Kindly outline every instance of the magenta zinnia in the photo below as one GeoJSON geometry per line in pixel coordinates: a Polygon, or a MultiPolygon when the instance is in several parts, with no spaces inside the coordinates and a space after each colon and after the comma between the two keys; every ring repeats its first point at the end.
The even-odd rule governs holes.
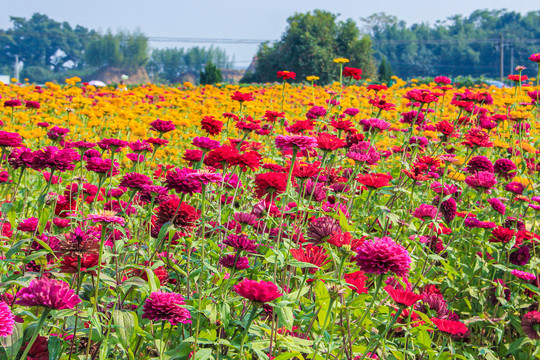
{"type": "Polygon", "coordinates": [[[13,315],[8,305],[4,302],[0,302],[0,337],[7,337],[11,335],[13,331],[14,319],[13,315]]]}
{"type": "Polygon", "coordinates": [[[263,281],[258,282],[253,280],[245,279],[243,281],[234,286],[234,291],[241,296],[247,299],[255,302],[262,303],[270,302],[282,296],[283,295],[275,284],[271,282],[263,281]]]}
{"type": "Polygon", "coordinates": [[[67,282],[45,278],[39,279],[35,279],[30,282],[29,286],[20,290],[16,295],[16,304],[24,306],[43,306],[52,309],[73,309],[77,304],[81,302],[80,298],[75,294],[74,290],[70,289],[69,285],[67,282]]]}
{"type": "Polygon", "coordinates": [[[150,294],[150,297],[146,299],[143,309],[143,313],[142,318],[148,319],[152,321],[169,321],[173,326],[179,323],[188,324],[186,323],[191,323],[191,315],[189,311],[181,306],[185,304],[184,299],[180,294],[157,291],[150,294]]]}
{"type": "Polygon", "coordinates": [[[356,250],[357,255],[353,259],[365,273],[384,274],[391,272],[399,276],[407,276],[410,269],[411,259],[406,249],[402,246],[396,243],[389,237],[383,237],[363,242],[356,250]]]}

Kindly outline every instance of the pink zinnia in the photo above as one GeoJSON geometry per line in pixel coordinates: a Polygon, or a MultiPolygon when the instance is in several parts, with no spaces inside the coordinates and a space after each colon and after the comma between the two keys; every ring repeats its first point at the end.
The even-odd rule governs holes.
{"type": "Polygon", "coordinates": [[[515,269],[510,272],[515,276],[523,280],[529,280],[527,281],[535,280],[536,278],[536,276],[534,274],[523,271],[522,271],[515,269]]]}
{"type": "Polygon", "coordinates": [[[411,263],[411,259],[406,249],[402,246],[396,243],[389,237],[383,237],[368,241],[363,242],[356,250],[357,255],[353,259],[365,273],[384,274],[390,272],[403,277],[407,276],[409,272],[411,263]]]}
{"type": "Polygon", "coordinates": [[[473,175],[469,176],[465,179],[465,183],[472,187],[474,189],[478,191],[483,191],[491,189],[497,182],[494,174],[490,172],[484,171],[480,171],[473,175]]]}
{"type": "Polygon", "coordinates": [[[11,335],[13,331],[14,319],[14,317],[8,305],[4,302],[0,302],[0,337],[7,337],[11,335]]]}
{"type": "Polygon", "coordinates": [[[418,208],[416,208],[412,214],[415,217],[424,220],[429,220],[434,219],[437,213],[437,208],[434,206],[429,205],[425,204],[421,204],[418,208]]]}
{"type": "Polygon", "coordinates": [[[524,333],[531,339],[535,340],[540,339],[540,312],[536,311],[531,311],[526,314],[522,317],[521,323],[524,333]]]}
{"type": "Polygon", "coordinates": [[[87,219],[91,220],[96,223],[100,222],[105,223],[114,223],[123,226],[125,222],[123,218],[120,217],[115,215],[116,213],[112,211],[107,211],[105,210],[100,213],[94,214],[89,214],[87,218],[87,219]]]}
{"type": "Polygon", "coordinates": [[[372,118],[370,119],[365,119],[360,121],[360,124],[363,125],[363,131],[366,132],[372,131],[379,132],[383,131],[389,128],[391,124],[383,120],[376,118],[372,118]]]}
{"type": "Polygon", "coordinates": [[[31,217],[20,222],[17,228],[17,230],[25,232],[35,232],[38,227],[39,219],[35,217],[31,217]]]}
{"type": "Polygon", "coordinates": [[[306,136],[294,136],[280,135],[276,137],[275,142],[276,147],[283,151],[297,149],[303,150],[310,149],[317,147],[317,141],[315,138],[306,136]]]}
{"type": "Polygon", "coordinates": [[[4,131],[0,131],[0,147],[18,147],[22,146],[22,140],[21,136],[17,133],[13,133],[4,131]]]}
{"type": "Polygon", "coordinates": [[[172,121],[166,121],[158,119],[157,119],[150,123],[151,129],[161,133],[166,133],[175,130],[176,128],[172,121]]]}
{"type": "Polygon", "coordinates": [[[231,234],[223,241],[224,244],[234,248],[237,252],[243,250],[247,252],[253,253],[257,253],[258,246],[254,240],[250,240],[247,235],[239,234],[241,235],[231,234]]]}
{"type": "Polygon", "coordinates": [[[191,313],[181,305],[185,305],[184,299],[180,294],[158,291],[150,294],[150,297],[146,299],[143,309],[143,313],[142,318],[148,319],[152,321],[169,321],[173,326],[179,323],[188,324],[186,323],[191,323],[191,313]]]}
{"type": "Polygon", "coordinates": [[[81,302],[80,298],[76,295],[74,290],[70,288],[69,284],[65,282],[44,277],[41,279],[35,279],[30,282],[29,286],[20,290],[16,295],[16,304],[24,306],[43,306],[52,309],[73,309],[77,304],[81,302]]]}
{"type": "Polygon", "coordinates": [[[247,269],[250,267],[248,258],[246,257],[239,257],[238,258],[236,254],[229,254],[231,255],[226,255],[222,257],[219,261],[219,264],[227,268],[233,268],[237,270],[242,270],[247,269]]]}
{"type": "Polygon", "coordinates": [[[209,151],[217,148],[220,146],[220,142],[215,140],[210,139],[206,137],[195,137],[192,141],[192,145],[193,145],[200,148],[204,151],[209,151]]]}
{"type": "Polygon", "coordinates": [[[282,296],[283,295],[275,284],[271,282],[263,281],[258,282],[254,280],[244,279],[243,281],[234,286],[234,291],[241,296],[247,299],[255,302],[262,303],[270,302],[282,296]]]}
{"type": "Polygon", "coordinates": [[[506,206],[502,203],[500,199],[496,198],[492,198],[487,200],[487,202],[491,205],[492,209],[501,214],[502,215],[504,215],[506,211],[506,206]]]}
{"type": "Polygon", "coordinates": [[[221,174],[213,172],[206,170],[198,170],[198,171],[190,173],[186,175],[186,179],[191,180],[197,181],[201,183],[206,185],[210,183],[217,183],[222,181],[222,177],[221,174]]]}
{"type": "Polygon", "coordinates": [[[119,186],[133,189],[134,190],[142,190],[142,188],[146,185],[150,185],[153,183],[152,182],[148,176],[138,173],[133,172],[135,173],[126,173],[122,179],[119,185],[119,186]]]}

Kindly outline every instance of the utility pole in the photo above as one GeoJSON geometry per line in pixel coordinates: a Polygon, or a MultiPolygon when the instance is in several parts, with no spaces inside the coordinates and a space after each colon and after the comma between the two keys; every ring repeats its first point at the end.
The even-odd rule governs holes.
{"type": "Polygon", "coordinates": [[[16,78],[18,82],[20,82],[19,75],[19,56],[17,55],[15,55],[14,73],[14,75],[15,79],[16,78]]]}
{"type": "Polygon", "coordinates": [[[510,72],[508,73],[513,74],[514,72],[514,68],[515,70],[514,63],[514,48],[512,45],[511,50],[511,55],[510,68],[510,72]]]}
{"type": "Polygon", "coordinates": [[[504,82],[504,38],[503,34],[500,34],[500,78],[501,82],[504,82]]]}

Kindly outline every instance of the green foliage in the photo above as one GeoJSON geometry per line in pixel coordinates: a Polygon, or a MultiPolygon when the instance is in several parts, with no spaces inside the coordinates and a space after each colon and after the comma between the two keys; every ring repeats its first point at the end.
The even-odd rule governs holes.
{"type": "Polygon", "coordinates": [[[179,48],[153,49],[147,69],[149,73],[154,79],[158,78],[165,82],[172,83],[177,82],[180,76],[184,73],[190,72],[198,74],[209,61],[213,63],[218,68],[228,68],[232,67],[232,61],[224,49],[211,47],[209,48],[194,47],[189,49],[179,48]]]}
{"type": "Polygon", "coordinates": [[[15,61],[15,56],[19,55],[19,60],[23,62],[26,67],[41,67],[56,72],[65,71],[68,66],[81,69],[84,64],[83,57],[85,45],[89,38],[95,35],[95,31],[79,26],[72,28],[68,22],[59,23],[42,14],[34,13],[30,19],[19,17],[10,17],[12,28],[5,30],[0,30],[0,64],[12,67],[15,61]]]}
{"type": "Polygon", "coordinates": [[[200,71],[200,77],[199,81],[201,85],[214,84],[219,83],[223,81],[223,78],[221,70],[213,63],[209,60],[206,64],[205,69],[200,71]]]}
{"type": "Polygon", "coordinates": [[[85,58],[88,64],[95,67],[113,66],[122,67],[130,70],[134,70],[146,64],[149,58],[148,38],[142,33],[137,31],[133,33],[125,32],[120,32],[115,35],[109,31],[103,35],[95,35],[89,43],[86,48],[85,58]]]}
{"type": "Polygon", "coordinates": [[[360,32],[353,20],[337,21],[338,16],[326,11],[316,10],[312,13],[308,12],[304,14],[297,13],[288,18],[288,26],[280,41],[274,44],[263,43],[258,50],[256,72],[243,78],[243,82],[250,81],[267,82],[276,80],[276,71],[287,70],[296,72],[298,81],[310,75],[320,76],[319,83],[326,84],[335,79],[340,68],[331,59],[342,57],[350,59],[349,66],[361,68],[365,77],[376,78],[376,68],[371,49],[371,41],[369,36],[360,37],[360,32]]]}
{"type": "Polygon", "coordinates": [[[392,75],[393,75],[391,66],[389,62],[387,60],[384,56],[378,70],[379,79],[381,82],[389,84],[390,83],[392,79],[391,80],[392,75]]]}
{"type": "MultiPolygon", "coordinates": [[[[362,19],[364,26],[364,32],[370,34],[373,40],[375,53],[378,58],[386,57],[398,76],[404,78],[441,75],[454,76],[460,75],[477,77],[482,76],[498,78],[500,74],[500,35],[504,36],[504,70],[506,74],[512,73],[511,64],[511,53],[513,49],[514,58],[522,62],[514,65],[520,65],[530,54],[538,52],[536,41],[540,36],[540,11],[529,12],[525,15],[504,10],[476,10],[467,17],[459,15],[452,16],[443,22],[414,24],[408,27],[404,21],[400,21],[397,17],[382,13],[378,13],[362,19]]],[[[526,73],[530,76],[535,76],[535,68],[531,67],[526,73]]]]}

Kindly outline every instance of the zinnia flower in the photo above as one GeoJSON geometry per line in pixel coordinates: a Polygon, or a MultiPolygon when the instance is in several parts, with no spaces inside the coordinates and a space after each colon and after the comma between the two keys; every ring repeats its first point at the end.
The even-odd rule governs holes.
{"type": "Polygon", "coordinates": [[[242,234],[238,235],[234,234],[230,234],[223,242],[224,244],[232,247],[238,251],[243,250],[247,252],[254,253],[258,252],[257,251],[258,246],[254,240],[250,240],[247,236],[242,234]]]}
{"type": "Polygon", "coordinates": [[[286,190],[287,184],[287,174],[283,173],[271,172],[266,173],[261,173],[256,175],[255,180],[255,192],[258,198],[262,198],[266,195],[271,199],[275,198],[278,194],[282,193],[286,190]]]}
{"type": "Polygon", "coordinates": [[[409,272],[411,263],[411,259],[406,249],[402,246],[396,243],[389,237],[383,237],[363,242],[356,250],[357,255],[353,259],[365,273],[384,274],[391,272],[399,276],[407,276],[409,272]]]}
{"type": "Polygon", "coordinates": [[[491,206],[493,210],[494,210],[502,215],[504,215],[506,211],[506,206],[502,203],[500,199],[496,198],[491,198],[486,201],[491,205],[491,206]]]}
{"type": "Polygon", "coordinates": [[[407,290],[397,289],[391,286],[387,286],[384,288],[387,292],[397,304],[402,306],[407,307],[411,306],[419,300],[422,299],[422,295],[416,294],[407,290]]]}
{"type": "Polygon", "coordinates": [[[43,306],[52,309],[73,309],[81,300],[70,287],[68,283],[44,277],[40,279],[35,279],[30,282],[29,286],[20,290],[16,295],[16,304],[24,306],[43,306]]]}
{"type": "Polygon", "coordinates": [[[158,119],[157,119],[150,123],[151,129],[161,133],[166,133],[175,130],[176,128],[172,121],[166,121],[158,119]]]}
{"type": "Polygon", "coordinates": [[[91,220],[96,223],[100,222],[103,223],[112,223],[117,224],[121,226],[123,226],[125,222],[123,218],[118,216],[116,216],[116,212],[104,210],[104,211],[94,214],[89,214],[87,218],[87,219],[91,220]]]}
{"type": "Polygon", "coordinates": [[[150,294],[150,297],[147,298],[143,307],[143,313],[142,318],[148,319],[152,321],[168,321],[173,326],[179,323],[187,324],[191,322],[191,315],[189,311],[180,305],[185,305],[184,299],[180,294],[158,291],[150,294]]]}
{"type": "Polygon", "coordinates": [[[317,142],[316,138],[305,136],[292,136],[280,135],[276,137],[275,142],[276,147],[283,151],[286,150],[300,149],[301,150],[311,149],[317,147],[317,142]]]}
{"type": "Polygon", "coordinates": [[[524,333],[531,339],[535,340],[540,339],[540,312],[536,311],[531,311],[526,314],[522,317],[521,323],[524,333]]]}
{"type": "Polygon", "coordinates": [[[512,275],[513,275],[521,279],[529,281],[534,280],[536,279],[536,275],[526,272],[515,269],[511,271],[512,275]]]}
{"type": "Polygon", "coordinates": [[[468,329],[465,324],[459,321],[455,321],[444,319],[432,318],[431,321],[436,325],[438,330],[448,334],[455,335],[463,335],[467,333],[468,329]]]}
{"type": "Polygon", "coordinates": [[[245,298],[254,302],[263,303],[270,302],[282,296],[283,295],[275,284],[271,282],[263,281],[258,282],[254,280],[244,279],[243,281],[234,286],[234,291],[241,296],[245,298]]]}
{"type": "Polygon", "coordinates": [[[361,271],[360,270],[355,272],[346,274],[344,275],[344,279],[347,284],[349,284],[349,288],[350,288],[355,291],[359,294],[366,293],[368,293],[368,290],[366,286],[366,283],[368,279],[366,275],[361,271]]]}
{"type": "Polygon", "coordinates": [[[219,264],[220,264],[225,267],[238,270],[242,270],[247,269],[250,267],[248,258],[246,257],[239,257],[238,258],[236,254],[229,254],[231,255],[226,255],[221,258],[220,257],[219,264]]]}
{"type": "Polygon", "coordinates": [[[485,171],[480,171],[475,174],[465,178],[465,183],[474,189],[478,191],[483,191],[491,189],[497,182],[493,173],[485,171]]]}
{"type": "Polygon", "coordinates": [[[141,191],[144,186],[153,184],[148,176],[138,173],[133,173],[126,173],[122,179],[119,185],[121,187],[132,188],[130,189],[141,191]]]}
{"type": "Polygon", "coordinates": [[[12,335],[14,322],[14,317],[9,307],[3,300],[0,304],[0,337],[7,337],[12,335]]]}
{"type": "Polygon", "coordinates": [[[16,133],[12,133],[4,131],[0,131],[0,147],[18,147],[22,146],[22,139],[20,134],[16,133]]]}

